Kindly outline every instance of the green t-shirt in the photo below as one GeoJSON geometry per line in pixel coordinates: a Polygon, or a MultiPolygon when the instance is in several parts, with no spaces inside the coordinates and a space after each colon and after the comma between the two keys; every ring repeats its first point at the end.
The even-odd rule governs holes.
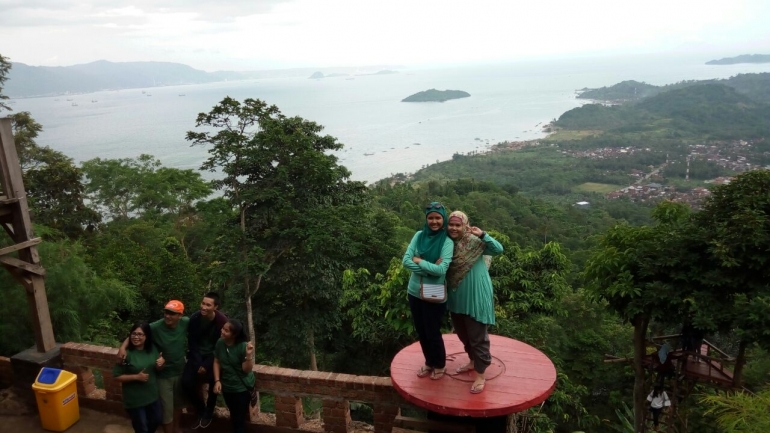
{"type": "Polygon", "coordinates": [[[213,354],[216,341],[220,337],[217,335],[215,324],[215,317],[211,320],[201,317],[199,322],[200,326],[200,332],[199,351],[201,356],[205,357],[213,354]]]}
{"type": "Polygon", "coordinates": [[[168,328],[162,319],[154,322],[150,324],[153,341],[158,350],[162,355],[165,361],[164,367],[158,371],[158,378],[171,378],[179,376],[183,373],[185,363],[186,347],[186,340],[189,323],[189,317],[182,317],[174,329],[168,328]]]}
{"type": "Polygon", "coordinates": [[[253,371],[247,373],[242,371],[242,365],[246,356],[246,342],[238,343],[228,347],[223,339],[219,339],[216,344],[214,354],[220,365],[220,379],[222,386],[223,392],[231,393],[248,391],[247,386],[250,388],[254,386],[255,382],[255,377],[253,371]]]}
{"type": "Polygon", "coordinates": [[[159,396],[156,374],[155,363],[159,355],[157,348],[153,347],[150,352],[135,350],[127,350],[126,355],[125,363],[116,365],[113,369],[113,376],[116,377],[123,375],[137,374],[143,370],[149,375],[147,382],[135,381],[126,382],[122,383],[123,404],[126,409],[132,409],[146,406],[158,400],[159,396]]]}

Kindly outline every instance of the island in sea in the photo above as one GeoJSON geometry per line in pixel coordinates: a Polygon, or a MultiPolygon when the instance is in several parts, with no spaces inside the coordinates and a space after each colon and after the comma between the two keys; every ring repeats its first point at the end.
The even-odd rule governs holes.
{"type": "Polygon", "coordinates": [[[706,65],[728,65],[746,63],[770,63],[770,55],[756,54],[751,55],[747,54],[739,55],[740,56],[719,59],[706,62],[706,65]]]}
{"type": "Polygon", "coordinates": [[[348,75],[349,74],[339,73],[335,73],[325,74],[319,71],[317,71],[310,76],[309,79],[334,78],[332,77],[347,77],[348,75]]]}
{"type": "Polygon", "coordinates": [[[419,92],[405,98],[400,102],[444,102],[449,100],[470,97],[471,95],[466,92],[458,90],[444,90],[430,89],[425,91],[419,92]]]}

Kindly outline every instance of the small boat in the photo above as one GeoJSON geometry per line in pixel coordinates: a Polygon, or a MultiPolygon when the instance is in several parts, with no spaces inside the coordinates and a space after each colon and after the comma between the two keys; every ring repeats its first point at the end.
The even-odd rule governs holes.
{"type": "Polygon", "coordinates": [[[374,153],[364,153],[365,156],[370,156],[374,155],[374,153]]]}
{"type": "Polygon", "coordinates": [[[187,95],[184,94],[180,94],[177,96],[183,97],[187,95]]]}
{"type": "Polygon", "coordinates": [[[78,104],[74,102],[73,101],[72,106],[78,106],[78,104]]]}
{"type": "Polygon", "coordinates": [[[93,100],[90,102],[94,103],[99,102],[97,100],[93,100]]]}

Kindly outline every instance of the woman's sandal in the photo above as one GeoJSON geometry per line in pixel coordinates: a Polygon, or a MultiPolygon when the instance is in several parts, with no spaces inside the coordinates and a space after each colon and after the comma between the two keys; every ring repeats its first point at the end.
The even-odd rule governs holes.
{"type": "Polygon", "coordinates": [[[432,368],[425,366],[423,366],[418,370],[417,375],[418,377],[423,378],[429,375],[433,372],[432,368]]]}
{"type": "Polygon", "coordinates": [[[460,374],[474,370],[474,368],[473,364],[467,364],[460,367],[455,370],[456,374],[460,374]]]}
{"type": "Polygon", "coordinates": [[[470,393],[474,394],[478,394],[482,392],[484,390],[485,386],[485,382],[486,381],[478,383],[476,382],[475,381],[470,390],[470,393]]]}
{"type": "Polygon", "coordinates": [[[442,378],[446,372],[446,368],[442,368],[444,369],[434,369],[431,375],[431,379],[434,380],[438,380],[442,378]]]}

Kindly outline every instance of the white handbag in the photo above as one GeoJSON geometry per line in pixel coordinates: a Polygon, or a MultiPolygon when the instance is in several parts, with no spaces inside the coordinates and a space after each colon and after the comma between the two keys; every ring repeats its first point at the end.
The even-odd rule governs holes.
{"type": "Polygon", "coordinates": [[[439,303],[445,302],[447,296],[446,283],[442,284],[423,284],[421,277],[420,282],[420,298],[428,302],[439,303]]]}

